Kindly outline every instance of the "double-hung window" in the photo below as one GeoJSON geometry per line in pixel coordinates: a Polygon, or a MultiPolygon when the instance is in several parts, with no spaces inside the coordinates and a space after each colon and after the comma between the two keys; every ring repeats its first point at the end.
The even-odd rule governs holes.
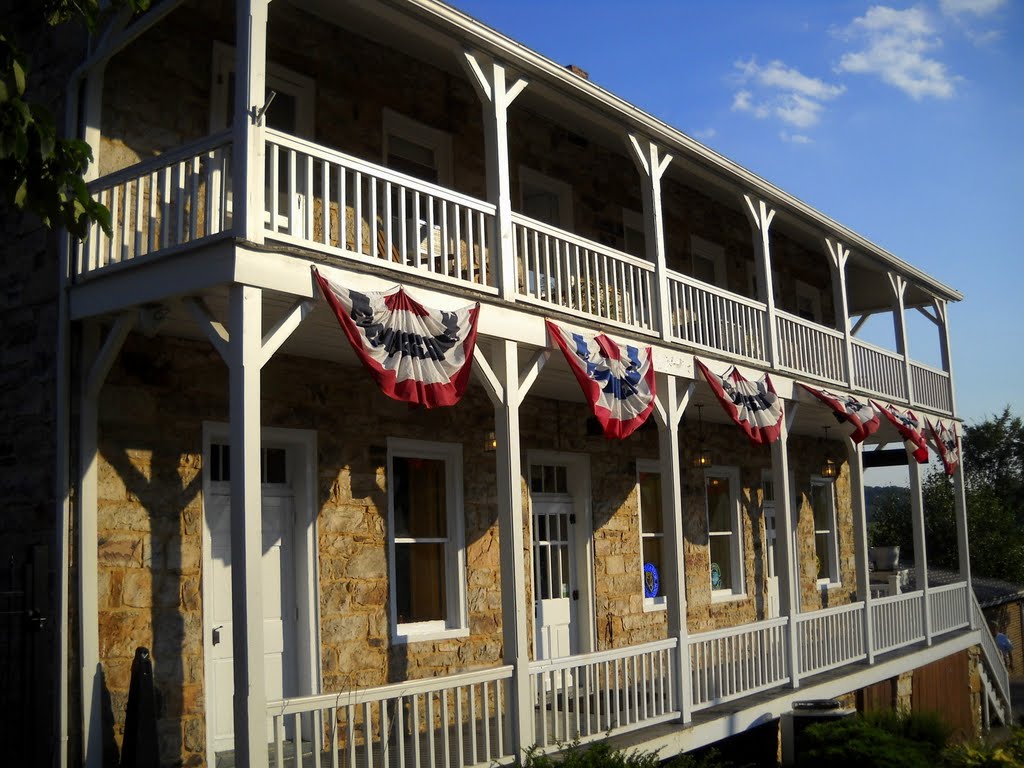
{"type": "Polygon", "coordinates": [[[638,460],[637,467],[638,507],[639,505],[642,571],[642,586],[645,610],[657,610],[665,607],[666,603],[663,565],[665,561],[664,554],[664,533],[660,467],[657,461],[638,460]]]}
{"type": "Polygon", "coordinates": [[[840,580],[838,561],[838,542],[836,521],[834,482],[821,477],[811,477],[811,504],[813,512],[815,535],[815,552],[817,564],[817,578],[820,585],[838,584],[840,580]]]}
{"type": "Polygon", "coordinates": [[[739,473],[735,467],[714,467],[705,471],[705,496],[708,528],[710,584],[713,598],[724,598],[744,593],[742,541],[739,495],[739,473]]]}
{"type": "Polygon", "coordinates": [[[459,444],[390,439],[388,443],[389,561],[391,611],[394,640],[407,641],[464,635],[467,630],[464,577],[465,559],[463,543],[462,452],[459,444]]]}

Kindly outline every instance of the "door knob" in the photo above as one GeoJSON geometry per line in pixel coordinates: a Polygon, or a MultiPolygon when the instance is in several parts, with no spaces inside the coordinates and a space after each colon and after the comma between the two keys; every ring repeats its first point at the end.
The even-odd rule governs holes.
{"type": "Polygon", "coordinates": [[[221,640],[221,630],[223,627],[223,625],[213,628],[212,633],[212,644],[215,645],[219,644],[221,640]]]}

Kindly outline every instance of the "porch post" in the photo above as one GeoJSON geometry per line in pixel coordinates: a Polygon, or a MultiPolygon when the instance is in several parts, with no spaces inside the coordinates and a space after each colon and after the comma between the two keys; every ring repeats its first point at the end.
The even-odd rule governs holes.
{"type": "Polygon", "coordinates": [[[939,329],[940,352],[942,368],[948,375],[948,382],[951,414],[955,417],[958,413],[956,402],[950,340],[950,334],[948,312],[948,305],[945,300],[936,298],[933,302],[939,329]]]}
{"type": "Polygon", "coordinates": [[[755,259],[759,287],[764,294],[758,298],[766,303],[767,325],[766,339],[768,360],[772,367],[778,367],[778,345],[776,312],[772,272],[769,230],[776,212],[765,200],[755,198],[745,193],[743,197],[746,207],[746,212],[754,234],[755,259]]]}
{"type": "Polygon", "coordinates": [[[932,645],[932,633],[930,617],[930,606],[929,602],[930,590],[928,583],[928,575],[921,470],[920,466],[908,449],[908,462],[910,481],[911,512],[912,518],[915,567],[915,576],[918,589],[922,591],[922,619],[926,643],[932,645]]]}
{"type": "Polygon", "coordinates": [[[906,401],[913,406],[914,400],[913,383],[908,348],[905,315],[905,305],[904,300],[907,282],[901,275],[889,271],[888,276],[892,292],[893,304],[894,327],[897,352],[903,356],[903,369],[905,380],[906,401]]]}
{"type": "Polygon", "coordinates": [[[854,441],[847,435],[845,441],[850,469],[851,502],[853,517],[853,527],[857,584],[857,591],[864,606],[864,643],[868,664],[874,664],[874,647],[872,603],[868,557],[866,506],[864,491],[863,448],[861,444],[854,441]]]}
{"type": "Polygon", "coordinates": [[[518,287],[518,281],[514,247],[508,152],[507,109],[527,85],[527,80],[519,78],[510,86],[506,86],[507,72],[502,63],[471,51],[465,51],[462,63],[484,106],[483,115],[485,130],[486,165],[488,201],[495,205],[496,232],[492,244],[498,266],[499,288],[503,299],[514,302],[518,287]]]}
{"type": "Polygon", "coordinates": [[[502,605],[502,624],[505,664],[513,666],[512,690],[509,699],[512,709],[508,720],[513,724],[512,745],[517,759],[534,743],[534,726],[529,669],[525,580],[520,425],[519,413],[521,401],[517,342],[509,340],[495,341],[494,372],[502,389],[501,402],[495,404],[496,458],[502,605]]]}
{"type": "Polygon", "coordinates": [[[967,586],[966,603],[967,616],[970,623],[971,629],[977,629],[973,608],[973,591],[969,554],[969,541],[965,486],[963,474],[963,465],[962,460],[957,465],[953,475],[954,487],[954,499],[958,548],[959,573],[961,580],[965,582],[967,586]]]}
{"type": "Polygon", "coordinates": [[[268,764],[268,735],[266,731],[266,705],[262,616],[262,568],[261,424],[260,417],[262,346],[262,290],[235,283],[230,290],[230,337],[228,342],[231,500],[230,519],[231,540],[232,638],[234,695],[233,699],[235,758],[238,765],[247,768],[265,768],[268,764]]]}
{"type": "Polygon", "coordinates": [[[135,321],[135,313],[121,315],[100,346],[100,329],[97,321],[86,321],[83,329],[79,427],[78,542],[78,579],[83,765],[92,768],[104,765],[103,752],[101,698],[103,686],[103,674],[99,653],[98,563],[98,464],[98,397],[108,373],[135,321]]]}
{"type": "Polygon", "coordinates": [[[265,152],[262,109],[266,102],[266,43],[269,0],[238,0],[236,6],[235,102],[234,106],[232,164],[233,228],[236,235],[254,243],[263,243],[264,179],[264,156],[265,152]]]}
{"type": "Polygon", "coordinates": [[[642,177],[642,188],[646,257],[655,267],[656,289],[654,293],[656,300],[657,325],[662,339],[670,339],[672,335],[671,312],[668,284],[661,188],[661,179],[673,156],[665,153],[662,147],[651,141],[641,139],[633,134],[628,134],[628,143],[633,161],[642,177]]]}
{"type": "Polygon", "coordinates": [[[780,613],[787,618],[789,645],[788,659],[792,688],[799,688],[799,651],[796,618],[799,613],[798,605],[799,575],[795,570],[794,534],[792,522],[792,491],[789,478],[788,431],[800,405],[795,401],[788,401],[786,407],[778,439],[771,444],[772,470],[776,516],[776,546],[780,550],[783,566],[778,576],[780,580],[780,613]]]}
{"type": "Polygon", "coordinates": [[[846,383],[851,389],[855,387],[856,376],[854,366],[852,339],[849,318],[848,298],[846,278],[846,267],[850,254],[850,250],[837,240],[830,238],[825,238],[825,243],[830,257],[829,264],[832,276],[833,304],[836,317],[836,328],[844,333],[844,356],[846,371],[846,383]]]}
{"type": "Polygon", "coordinates": [[[679,447],[679,423],[695,388],[692,381],[680,396],[678,392],[679,379],[673,375],[658,373],[657,380],[659,406],[655,411],[659,429],[659,450],[661,469],[662,512],[669,549],[666,553],[667,618],[669,636],[678,640],[678,661],[676,667],[675,683],[682,723],[691,722],[690,657],[688,642],[687,609],[685,574],[685,550],[683,536],[681,486],[682,471],[679,447]]]}

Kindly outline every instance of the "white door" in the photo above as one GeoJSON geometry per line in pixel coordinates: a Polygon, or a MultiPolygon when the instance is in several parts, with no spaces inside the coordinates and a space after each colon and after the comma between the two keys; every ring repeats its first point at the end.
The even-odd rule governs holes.
{"type": "Polygon", "coordinates": [[[766,594],[765,619],[777,618],[780,614],[779,591],[779,582],[777,572],[776,523],[774,502],[766,502],[763,506],[765,527],[766,561],[766,594]]]}
{"type": "MultiPolygon", "coordinates": [[[[294,498],[290,490],[264,485],[262,501],[263,549],[262,559],[264,670],[267,700],[273,700],[296,695],[296,612],[292,539],[294,515],[294,498]]],[[[207,598],[211,603],[209,611],[211,686],[206,693],[210,708],[213,748],[215,752],[233,749],[233,641],[230,532],[230,495],[214,492],[209,495],[205,508],[205,517],[210,537],[209,579],[207,583],[207,598]]],[[[267,720],[268,744],[272,739],[272,724],[267,720]]]]}
{"type": "Polygon", "coordinates": [[[532,498],[533,520],[533,579],[535,600],[536,660],[556,658],[572,655],[578,652],[577,602],[579,598],[576,574],[574,535],[575,518],[572,496],[543,493],[532,498]]]}

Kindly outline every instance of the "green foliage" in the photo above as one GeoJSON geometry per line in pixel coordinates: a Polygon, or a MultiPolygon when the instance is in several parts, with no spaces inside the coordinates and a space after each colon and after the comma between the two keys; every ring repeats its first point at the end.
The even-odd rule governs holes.
{"type": "MultiPolygon", "coordinates": [[[[523,762],[523,768],[661,768],[663,762],[656,751],[622,750],[615,749],[605,742],[600,742],[584,747],[574,741],[556,756],[542,753],[536,748],[528,749],[523,762]]],[[[711,749],[700,755],[681,754],[665,763],[665,768],[741,768],[728,761],[724,761],[715,750],[711,749]]]]}
{"type": "Polygon", "coordinates": [[[903,768],[934,768],[948,733],[937,719],[931,716],[892,714],[881,714],[868,717],[850,717],[809,726],[802,734],[801,762],[812,765],[827,765],[831,768],[889,768],[894,765],[903,768]]]}
{"type": "Polygon", "coordinates": [[[950,746],[943,754],[943,765],[949,768],[1024,768],[1024,729],[1016,729],[1008,741],[997,745],[987,745],[980,742],[950,746]]]}
{"type": "MultiPolygon", "coordinates": [[[[80,140],[58,138],[51,113],[26,99],[29,66],[26,57],[6,33],[0,27],[0,203],[36,213],[46,227],[64,226],[74,237],[84,238],[91,223],[96,221],[109,235],[110,215],[106,208],[91,199],[82,177],[93,157],[89,145],[80,140]]],[[[36,7],[42,18],[51,26],[79,19],[92,31],[100,20],[100,0],[45,0],[36,7]]],[[[126,7],[135,12],[148,8],[150,0],[118,0],[110,4],[112,9],[126,7]]]]}

